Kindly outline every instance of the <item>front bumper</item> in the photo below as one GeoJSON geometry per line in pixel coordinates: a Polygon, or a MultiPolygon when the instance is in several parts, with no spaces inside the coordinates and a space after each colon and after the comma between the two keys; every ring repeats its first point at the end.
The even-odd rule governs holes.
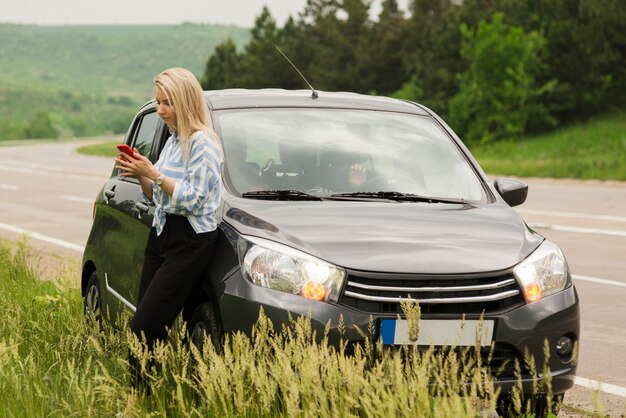
{"type": "MultiPolygon", "coordinates": [[[[485,319],[495,320],[494,333],[495,351],[509,361],[508,370],[514,369],[514,359],[519,360],[522,370],[521,381],[524,392],[532,392],[537,383],[530,372],[524,370],[524,359],[534,358],[536,372],[540,379],[544,370],[549,370],[553,394],[563,393],[574,385],[577,363],[577,350],[567,356],[560,356],[556,351],[557,340],[562,336],[569,336],[576,344],[579,340],[579,301],[575,288],[571,286],[563,291],[534,303],[516,308],[507,312],[495,315],[485,315],[485,319]],[[544,346],[550,356],[545,362],[544,346]]],[[[375,330],[373,337],[376,341],[380,335],[380,319],[395,319],[396,315],[372,314],[337,304],[312,301],[302,297],[254,285],[241,276],[241,271],[237,270],[223,282],[218,297],[222,323],[225,332],[243,331],[249,334],[259,316],[260,308],[276,327],[289,322],[291,317],[310,316],[312,328],[320,339],[329,323],[328,343],[338,345],[341,340],[354,344],[364,341],[364,336],[356,328],[366,332],[371,321],[375,330]]],[[[498,375],[495,380],[504,393],[511,390],[518,382],[519,377],[507,372],[498,375]]],[[[424,315],[423,319],[461,319],[456,315],[424,315]]]]}

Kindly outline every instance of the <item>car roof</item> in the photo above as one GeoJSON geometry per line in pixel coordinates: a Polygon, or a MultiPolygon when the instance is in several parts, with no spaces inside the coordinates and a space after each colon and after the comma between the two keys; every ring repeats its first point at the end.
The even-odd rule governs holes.
{"type": "Polygon", "coordinates": [[[287,107],[332,108],[389,111],[425,115],[430,115],[427,111],[414,103],[382,96],[372,96],[346,92],[333,92],[317,91],[319,97],[313,98],[310,90],[259,89],[255,90],[249,89],[227,89],[223,90],[204,91],[204,94],[211,110],[254,108],[283,108],[287,107]]]}

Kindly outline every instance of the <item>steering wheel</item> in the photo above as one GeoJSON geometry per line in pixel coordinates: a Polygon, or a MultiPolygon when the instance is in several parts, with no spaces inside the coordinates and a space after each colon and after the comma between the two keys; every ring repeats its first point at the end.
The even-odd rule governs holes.
{"type": "Polygon", "coordinates": [[[359,185],[356,189],[359,191],[378,191],[383,190],[387,188],[389,184],[389,182],[387,178],[379,174],[373,174],[372,176],[359,185]]]}
{"type": "Polygon", "coordinates": [[[324,194],[332,191],[323,187],[318,187],[320,186],[316,187],[310,188],[305,191],[306,192],[304,193],[317,195],[324,194]]]}

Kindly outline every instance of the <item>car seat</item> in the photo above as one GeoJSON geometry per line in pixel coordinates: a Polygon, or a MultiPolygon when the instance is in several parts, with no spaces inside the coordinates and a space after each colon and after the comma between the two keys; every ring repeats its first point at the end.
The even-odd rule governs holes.
{"type": "Polygon", "coordinates": [[[307,146],[303,146],[300,144],[295,144],[291,141],[284,140],[279,142],[278,147],[280,160],[280,164],[276,168],[276,175],[279,177],[278,182],[283,189],[292,189],[305,191],[313,186],[312,180],[316,157],[315,150],[307,146]]]}
{"type": "Polygon", "coordinates": [[[245,142],[240,140],[229,140],[226,149],[226,166],[229,179],[237,190],[241,193],[253,190],[258,190],[266,188],[263,184],[261,177],[261,170],[259,164],[255,162],[250,162],[246,161],[247,151],[247,146],[245,142]]]}

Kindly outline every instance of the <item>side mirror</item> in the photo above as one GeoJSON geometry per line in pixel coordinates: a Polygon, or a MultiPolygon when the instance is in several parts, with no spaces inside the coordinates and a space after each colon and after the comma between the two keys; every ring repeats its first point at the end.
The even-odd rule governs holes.
{"type": "Polygon", "coordinates": [[[521,181],[509,178],[497,178],[494,183],[495,188],[507,204],[508,204],[512,207],[520,205],[525,202],[528,192],[528,185],[521,181]]]}

